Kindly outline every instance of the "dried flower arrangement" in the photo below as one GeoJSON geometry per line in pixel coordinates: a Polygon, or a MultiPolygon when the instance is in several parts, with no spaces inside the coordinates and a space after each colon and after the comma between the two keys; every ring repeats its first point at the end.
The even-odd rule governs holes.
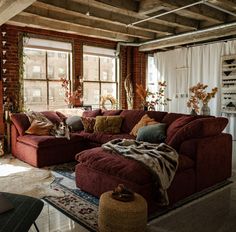
{"type": "Polygon", "coordinates": [[[160,105],[167,105],[167,102],[172,100],[168,98],[165,98],[165,90],[167,85],[165,80],[164,82],[158,82],[158,91],[154,93],[150,92],[149,90],[144,88],[140,83],[140,85],[136,84],[137,90],[136,88],[136,92],[140,97],[141,98],[143,107],[147,107],[147,109],[151,110],[155,110],[155,106],[160,105]],[[149,96],[152,99],[149,101],[147,100],[149,96]]]}
{"type": "Polygon", "coordinates": [[[192,94],[193,92],[193,94],[190,98],[187,103],[187,107],[191,108],[192,109],[197,113],[198,113],[200,108],[199,106],[200,100],[202,104],[203,105],[207,105],[211,98],[214,98],[216,93],[217,93],[218,89],[216,86],[214,89],[213,87],[211,92],[206,92],[206,90],[205,90],[208,86],[201,83],[199,83],[195,86],[193,86],[189,89],[192,94]]]}
{"type": "Polygon", "coordinates": [[[65,101],[68,105],[77,106],[81,104],[81,100],[80,100],[82,96],[82,89],[80,85],[75,91],[71,92],[70,89],[69,84],[69,80],[68,80],[65,78],[61,78],[62,83],[61,85],[65,92],[65,101]]]}

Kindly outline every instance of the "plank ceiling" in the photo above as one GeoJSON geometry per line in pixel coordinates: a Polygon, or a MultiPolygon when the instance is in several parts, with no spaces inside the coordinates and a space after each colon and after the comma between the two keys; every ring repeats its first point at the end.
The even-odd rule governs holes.
{"type": "MultiPolygon", "coordinates": [[[[230,38],[236,36],[236,0],[210,0],[206,1],[178,0],[37,0],[15,0],[2,0],[0,7],[0,18],[4,19],[5,23],[24,26],[28,26],[72,33],[99,38],[103,38],[115,41],[138,43],[141,51],[146,51],[158,49],[167,49],[188,44],[225,38],[230,38]],[[141,21],[149,18],[156,15],[156,17],[143,22],[141,21]],[[13,3],[9,6],[12,1],[13,3]]],[[[4,22],[0,21],[0,25],[4,22]]]]}

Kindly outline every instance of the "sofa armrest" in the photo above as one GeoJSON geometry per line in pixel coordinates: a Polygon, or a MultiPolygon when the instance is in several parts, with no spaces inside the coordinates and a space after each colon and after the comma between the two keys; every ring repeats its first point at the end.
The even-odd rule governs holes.
{"type": "Polygon", "coordinates": [[[228,178],[231,176],[232,168],[232,136],[229,134],[220,133],[222,134],[214,136],[188,140],[183,142],[180,147],[179,153],[184,154],[195,160],[196,184],[196,189],[199,191],[207,187],[211,186],[228,178]]]}
{"type": "Polygon", "coordinates": [[[20,136],[20,135],[15,125],[13,124],[11,124],[11,152],[14,156],[16,153],[16,149],[17,137],[20,136]]]}

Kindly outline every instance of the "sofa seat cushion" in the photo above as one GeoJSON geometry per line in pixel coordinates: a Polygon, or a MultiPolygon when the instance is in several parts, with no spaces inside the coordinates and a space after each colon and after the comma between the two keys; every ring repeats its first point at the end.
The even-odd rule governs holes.
{"type": "Polygon", "coordinates": [[[151,182],[152,178],[152,176],[146,168],[143,168],[142,164],[139,163],[134,160],[129,160],[119,155],[111,154],[99,147],[100,148],[95,148],[83,151],[76,156],[77,161],[81,162],[84,166],[85,165],[91,169],[97,170],[109,175],[115,176],[128,181],[134,182],[138,184],[143,185],[151,182]]]}
{"type": "MultiPolygon", "coordinates": [[[[76,160],[85,166],[91,169],[113,176],[123,179],[127,181],[133,182],[139,185],[143,185],[155,182],[150,171],[146,168],[141,163],[136,161],[137,160],[128,159],[120,155],[114,154],[108,153],[110,152],[104,151],[100,146],[99,148],[95,148],[83,151],[76,155],[76,160]]],[[[179,164],[178,170],[183,170],[195,167],[194,166],[194,163],[190,158],[186,156],[180,155],[179,164]]]]}
{"type": "Polygon", "coordinates": [[[66,138],[65,137],[57,138],[53,136],[47,136],[29,135],[19,136],[17,139],[17,141],[23,143],[37,148],[41,147],[45,147],[62,146],[66,146],[77,142],[82,140],[83,138],[76,134],[71,134],[70,136],[70,140],[69,140],[66,138]]]}
{"type": "Polygon", "coordinates": [[[80,134],[79,135],[88,140],[96,143],[103,144],[114,139],[120,138],[123,139],[123,138],[130,139],[135,139],[135,137],[129,134],[124,133],[118,134],[112,134],[101,132],[97,132],[91,133],[83,131],[82,131],[78,133],[80,134]]]}

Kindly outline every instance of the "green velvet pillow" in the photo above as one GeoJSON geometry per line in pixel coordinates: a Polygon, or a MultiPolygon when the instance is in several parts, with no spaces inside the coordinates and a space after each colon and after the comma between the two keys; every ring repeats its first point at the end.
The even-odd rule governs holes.
{"type": "Polygon", "coordinates": [[[136,140],[138,141],[142,141],[152,143],[157,143],[164,142],[164,141],[166,137],[166,124],[162,123],[159,123],[157,124],[145,126],[139,129],[138,132],[136,140]]]}
{"type": "Polygon", "coordinates": [[[120,130],[123,118],[120,116],[97,116],[94,128],[94,132],[102,132],[114,134],[120,133],[120,130]]]}

